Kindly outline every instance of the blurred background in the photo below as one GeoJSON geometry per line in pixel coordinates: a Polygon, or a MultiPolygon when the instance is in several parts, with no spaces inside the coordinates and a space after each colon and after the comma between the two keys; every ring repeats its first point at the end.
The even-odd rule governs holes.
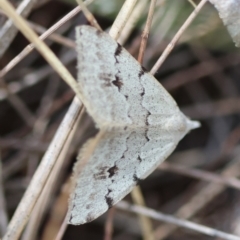
{"type": "MultiPolygon", "coordinates": [[[[202,126],[188,134],[179,144],[174,152],[164,164],[140,184],[147,207],[169,214],[240,236],[240,203],[239,183],[229,184],[240,176],[240,152],[239,148],[240,128],[239,122],[240,100],[239,96],[240,84],[240,55],[212,4],[207,3],[183,35],[176,46],[155,76],[174,98],[184,113],[191,118],[200,121],[202,126]],[[202,171],[195,173],[193,169],[202,171]],[[212,177],[207,177],[208,172],[212,177]]],[[[8,21],[4,13],[0,12],[0,123],[0,232],[2,236],[6,230],[6,226],[20,201],[41,159],[64,116],[74,96],[73,92],[44,60],[35,49],[10,70],[6,69],[7,64],[27,46],[28,42],[8,21]]],[[[21,239],[39,239],[43,240],[54,239],[60,228],[66,214],[69,194],[69,179],[78,152],[83,143],[98,132],[88,114],[84,114],[64,160],[56,174],[56,180],[52,182],[41,204],[37,206],[21,239]]],[[[193,3],[198,4],[197,0],[191,2],[187,0],[157,0],[152,26],[144,58],[143,66],[149,71],[173,37],[194,9],[193,3]]],[[[62,239],[106,239],[106,221],[111,213],[113,217],[112,227],[114,240],[142,239],[142,229],[136,214],[116,209],[110,213],[105,214],[93,222],[80,226],[68,226],[62,239]]],[[[40,35],[71,11],[76,5],[75,1],[65,0],[39,0],[30,4],[23,14],[27,19],[31,27],[40,35]]],[[[64,24],[45,41],[74,76],[76,78],[76,53],[74,48],[75,30],[76,26],[88,23],[83,14],[79,13],[64,24]]],[[[136,24],[128,22],[124,33],[118,41],[136,58],[138,54],[142,31],[144,27],[149,7],[149,1],[139,1],[131,15],[136,24]]],[[[102,28],[108,32],[124,1],[122,0],[97,0],[88,6],[102,28]]],[[[200,239],[217,239],[151,219],[155,239],[181,240],[200,239]]],[[[16,9],[22,1],[10,1],[16,9]]],[[[129,194],[125,200],[133,202],[129,194]]]]}

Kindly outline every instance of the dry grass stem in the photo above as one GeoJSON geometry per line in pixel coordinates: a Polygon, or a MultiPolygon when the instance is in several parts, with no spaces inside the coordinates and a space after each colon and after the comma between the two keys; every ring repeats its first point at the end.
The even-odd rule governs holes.
{"type": "Polygon", "coordinates": [[[7,229],[8,221],[8,216],[6,206],[6,202],[4,190],[3,185],[3,181],[2,166],[1,151],[0,153],[0,237],[2,237],[5,233],[7,229]]]}
{"type": "Polygon", "coordinates": [[[64,219],[60,228],[55,239],[56,240],[61,240],[66,230],[68,225],[67,223],[67,219],[68,217],[66,213],[65,219],[64,219]]]}
{"type": "Polygon", "coordinates": [[[81,7],[82,11],[84,14],[86,18],[91,24],[93,26],[99,30],[102,31],[101,27],[100,26],[92,13],[91,13],[83,2],[82,0],[76,0],[80,7],[81,7]]]}
{"type": "MultiPolygon", "coordinates": [[[[16,35],[18,31],[16,30],[18,30],[14,25],[14,23],[10,20],[12,19],[8,19],[3,26],[0,31],[0,40],[1,38],[0,45],[0,56],[1,58],[9,46],[16,35]]],[[[27,17],[36,3],[36,1],[34,0],[23,0],[18,6],[16,10],[16,13],[24,17],[27,17]]]]}
{"type": "Polygon", "coordinates": [[[222,184],[229,187],[235,188],[239,190],[240,190],[240,180],[239,180],[236,178],[223,176],[209,172],[202,170],[194,169],[190,169],[185,167],[181,165],[175,164],[171,164],[167,162],[163,162],[159,167],[160,170],[172,172],[186,176],[209,182],[222,184]]]}
{"type": "Polygon", "coordinates": [[[191,5],[195,8],[198,6],[195,4],[193,0],[188,0],[191,5]]]}
{"type": "MultiPolygon", "coordinates": [[[[184,219],[188,219],[192,217],[197,213],[218,195],[224,191],[225,190],[225,186],[214,183],[210,183],[207,185],[203,185],[205,186],[200,189],[198,189],[196,194],[185,204],[178,209],[174,215],[180,218],[184,219]]],[[[225,168],[221,174],[225,177],[238,177],[240,176],[239,171],[240,163],[238,160],[239,156],[237,156],[236,159],[233,159],[230,164],[225,168]]],[[[172,226],[167,224],[162,226],[161,226],[155,230],[155,236],[160,240],[160,239],[164,239],[173,233],[177,228],[176,226],[172,226]]],[[[240,240],[240,237],[236,238],[240,240]]]]}
{"type": "Polygon", "coordinates": [[[0,6],[5,12],[8,17],[12,19],[12,20],[18,28],[25,36],[29,41],[35,44],[35,46],[42,55],[46,60],[61,77],[73,90],[78,96],[79,97],[81,97],[81,93],[80,95],[77,84],[75,80],[69,72],[65,67],[48,47],[35,33],[27,24],[25,20],[15,12],[14,8],[5,0],[0,1],[0,6]]]}
{"type": "MultiPolygon", "coordinates": [[[[141,226],[143,238],[145,240],[154,240],[153,229],[151,221],[148,217],[148,216],[143,215],[139,214],[139,219],[141,226]]],[[[134,203],[139,206],[145,206],[145,203],[144,198],[142,194],[141,189],[139,186],[137,186],[132,190],[131,195],[132,198],[134,203]]]]}
{"type": "Polygon", "coordinates": [[[150,217],[155,220],[167,222],[175,225],[179,227],[187,228],[206,235],[214,237],[218,237],[227,240],[240,240],[240,237],[220,231],[198,224],[188,221],[174,217],[170,215],[165,214],[155,211],[155,210],[140,206],[134,205],[132,205],[124,201],[122,201],[116,205],[117,208],[123,210],[140,214],[150,217]]]}
{"type": "Polygon", "coordinates": [[[115,212],[115,207],[113,207],[110,209],[109,210],[107,214],[107,219],[105,223],[105,227],[104,240],[112,240],[113,230],[113,226],[114,228],[113,224],[115,212]]]}
{"type": "MultiPolygon", "coordinates": [[[[59,34],[55,33],[50,33],[52,34],[48,36],[48,40],[49,39],[53,41],[69,48],[71,48],[75,49],[76,45],[74,41],[59,34]]],[[[32,29],[38,33],[43,34],[48,31],[47,29],[33,22],[27,21],[27,22],[32,29]]],[[[31,47],[34,48],[34,45],[30,44],[31,47]]],[[[41,38],[42,35],[38,37],[41,38]]],[[[42,40],[44,40],[43,38],[42,40]]]]}
{"type": "Polygon", "coordinates": [[[45,185],[51,171],[66,142],[68,137],[72,130],[77,120],[81,110],[81,104],[78,99],[74,99],[74,100],[66,115],[58,129],[54,137],[37,170],[35,173],[29,186],[17,208],[8,227],[8,231],[2,240],[17,240],[19,237],[25,225],[29,218],[35,204],[42,190],[45,185]]]}
{"type": "MultiPolygon", "coordinates": [[[[38,37],[42,40],[46,39],[48,37],[55,31],[72,18],[76,15],[81,11],[81,8],[78,6],[71,11],[65,16],[56,23],[51,27],[44,33],[40,36],[38,37]]],[[[4,77],[4,75],[14,67],[18,63],[31,52],[35,48],[34,44],[30,44],[22,50],[20,54],[19,54],[6,66],[0,71],[0,77],[4,77]]],[[[95,0],[88,0],[84,3],[87,4],[89,4],[93,2],[95,0]]]]}
{"type": "Polygon", "coordinates": [[[130,16],[134,8],[137,1],[138,0],[125,0],[125,1],[113,24],[111,30],[110,28],[109,34],[113,39],[117,40],[119,37],[121,33],[121,32],[126,24],[126,23],[130,16]]]}
{"type": "Polygon", "coordinates": [[[193,118],[200,119],[198,120],[208,119],[214,117],[225,116],[237,113],[239,113],[240,109],[239,103],[240,99],[240,98],[233,98],[229,99],[224,99],[217,101],[213,101],[206,103],[201,103],[197,104],[193,107],[194,106],[187,107],[183,109],[185,113],[193,118]]]}
{"type": "Polygon", "coordinates": [[[150,6],[146,23],[145,27],[141,36],[142,40],[141,41],[139,52],[138,59],[138,61],[141,65],[143,62],[144,53],[146,48],[148,38],[151,26],[153,17],[156,4],[156,0],[151,0],[150,6]]]}
{"type": "MultiPolygon", "coordinates": [[[[47,65],[33,72],[31,72],[27,74],[22,78],[14,82],[8,83],[7,88],[8,86],[7,90],[4,90],[4,88],[1,89],[0,94],[0,102],[6,99],[8,95],[7,92],[8,90],[10,93],[11,94],[16,94],[32,86],[37,84],[45,78],[47,77],[55,71],[51,68],[51,67],[47,65]]],[[[72,54],[65,54],[64,56],[60,58],[63,64],[67,65],[76,59],[76,56],[72,54]]]]}
{"type": "Polygon", "coordinates": [[[121,45],[125,45],[124,44],[127,40],[132,32],[134,28],[144,12],[148,2],[147,0],[141,0],[143,1],[138,1],[131,14],[125,26],[122,31],[120,37],[119,35],[118,41],[121,45]]]}
{"type": "Polygon", "coordinates": [[[31,128],[32,128],[36,119],[34,115],[29,109],[23,101],[16,95],[10,91],[8,85],[3,81],[5,80],[0,78],[0,82],[1,84],[4,88],[7,94],[7,98],[10,103],[14,108],[16,111],[26,124],[27,125],[31,128]]]}
{"type": "Polygon", "coordinates": [[[170,91],[171,91],[180,87],[192,81],[196,81],[203,77],[211,75],[220,72],[228,67],[237,65],[238,64],[240,59],[239,54],[233,53],[232,53],[225,56],[218,57],[213,60],[210,59],[183,70],[173,74],[169,77],[165,79],[164,87],[170,91]]]}
{"type": "Polygon", "coordinates": [[[157,71],[161,66],[171,52],[175,46],[177,42],[181,36],[187,28],[192,22],[205,4],[208,0],[201,0],[201,1],[192,13],[181,27],[175,35],[174,37],[165,49],[161,56],[152,68],[150,72],[152,73],[150,74],[155,74],[157,71]]]}
{"type": "Polygon", "coordinates": [[[38,231],[39,227],[48,205],[52,197],[52,194],[57,182],[59,178],[59,175],[61,171],[65,161],[66,161],[68,152],[69,152],[70,146],[72,144],[72,140],[75,134],[78,127],[79,127],[79,123],[82,117],[83,111],[83,107],[81,112],[77,117],[76,121],[63,147],[61,152],[56,161],[56,162],[53,167],[51,174],[47,180],[42,192],[35,205],[25,232],[22,238],[22,240],[27,240],[36,239],[36,235],[38,231]]]}

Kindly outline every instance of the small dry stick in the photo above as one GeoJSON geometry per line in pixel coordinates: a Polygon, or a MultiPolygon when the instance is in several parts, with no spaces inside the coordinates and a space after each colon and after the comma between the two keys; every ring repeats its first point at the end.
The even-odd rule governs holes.
{"type": "Polygon", "coordinates": [[[0,237],[2,237],[5,233],[7,229],[8,219],[6,208],[5,193],[4,195],[3,182],[2,166],[1,151],[0,153],[0,237]]]}
{"type": "MultiPolygon", "coordinates": [[[[0,45],[0,59],[9,46],[16,35],[18,31],[11,19],[8,19],[1,28],[0,31],[0,40],[1,38],[0,45]]],[[[20,4],[18,6],[16,10],[16,12],[20,15],[24,17],[27,17],[32,10],[36,2],[35,0],[22,0],[20,4]]]]}
{"type": "Polygon", "coordinates": [[[151,0],[150,6],[149,10],[146,24],[141,37],[143,37],[142,38],[139,51],[138,60],[139,63],[142,64],[145,50],[146,48],[148,38],[151,26],[154,13],[156,2],[156,0],[151,0]]]}
{"type": "MultiPolygon", "coordinates": [[[[0,77],[4,77],[5,74],[9,71],[18,63],[31,52],[35,48],[34,44],[30,44],[22,50],[22,52],[9,62],[0,72],[0,77]]],[[[44,40],[60,27],[66,22],[68,21],[78,13],[81,11],[81,8],[78,6],[61,19],[51,27],[44,33],[39,37],[40,39],[44,40]]],[[[88,0],[84,3],[87,5],[93,2],[95,0],[88,0]]]]}
{"type": "MultiPolygon", "coordinates": [[[[185,204],[178,209],[174,214],[174,215],[183,219],[187,219],[192,217],[202,209],[211,201],[218,195],[224,191],[225,190],[225,186],[218,184],[212,183],[208,183],[210,184],[205,185],[202,189],[198,190],[196,194],[185,204]]],[[[239,175],[239,170],[240,164],[238,160],[239,159],[239,155],[237,155],[235,159],[233,159],[229,165],[223,170],[221,174],[224,176],[229,177],[238,177],[239,175]]],[[[166,224],[161,225],[163,226],[158,227],[155,231],[155,236],[160,240],[160,239],[164,239],[173,233],[177,228],[177,226],[166,224]]]]}
{"type": "MultiPolygon", "coordinates": [[[[144,240],[152,240],[154,239],[153,230],[152,226],[151,221],[147,216],[140,214],[139,215],[139,219],[141,224],[143,237],[144,240]]],[[[145,204],[144,198],[141,191],[141,190],[139,186],[137,186],[132,190],[131,195],[131,196],[135,204],[139,205],[137,206],[143,206],[144,208],[145,204]]]]}
{"type": "Polygon", "coordinates": [[[238,178],[222,176],[217,174],[208,172],[206,171],[195,169],[190,169],[177,164],[172,164],[165,162],[158,167],[158,169],[166,171],[174,172],[175,173],[184,175],[190,177],[203,180],[204,181],[208,181],[208,182],[224,184],[225,186],[232,187],[236,189],[240,190],[240,180],[236,179],[238,178]]]}
{"type": "Polygon", "coordinates": [[[104,240],[110,240],[112,239],[113,229],[113,221],[115,213],[115,209],[116,210],[114,206],[113,208],[109,209],[107,216],[107,219],[105,225],[105,231],[104,240]]]}
{"type": "MultiPolygon", "coordinates": [[[[64,160],[65,161],[67,153],[69,152],[70,145],[72,144],[72,141],[78,127],[79,127],[79,123],[81,119],[84,112],[84,108],[82,108],[81,112],[78,116],[76,121],[74,124],[72,131],[64,145],[63,150],[62,150],[60,155],[57,160],[56,164],[54,166],[52,173],[47,182],[43,190],[43,193],[45,194],[41,194],[40,199],[40,201],[38,201],[38,205],[39,207],[43,205],[42,202],[44,203],[45,199],[48,199],[49,202],[50,200],[48,196],[51,196],[52,186],[55,185],[63,165],[64,160]]],[[[61,234],[63,235],[66,229],[67,223],[66,219],[64,219],[64,221],[61,227],[59,234],[61,234]],[[65,224],[65,228],[64,226],[65,224]]],[[[36,235],[37,236],[36,233],[34,238],[27,238],[30,239],[35,239],[36,235]]],[[[46,203],[45,206],[47,205],[46,203]]]]}
{"type": "MultiPolygon", "coordinates": [[[[185,84],[187,84],[191,81],[196,81],[201,78],[214,74],[218,72],[222,72],[225,69],[231,66],[235,66],[238,65],[240,60],[239,55],[235,54],[227,54],[229,55],[219,57],[214,59],[206,60],[184,70],[179,71],[173,74],[169,77],[165,79],[165,83],[164,85],[167,90],[173,90],[182,86],[185,84]]],[[[193,116],[190,117],[194,118],[193,116]]]]}
{"type": "Polygon", "coordinates": [[[11,92],[8,86],[3,79],[0,78],[0,83],[3,87],[7,94],[7,98],[9,102],[16,111],[18,114],[26,124],[27,125],[31,128],[32,128],[36,120],[35,116],[20,97],[14,93],[11,92]]]}
{"type": "Polygon", "coordinates": [[[30,42],[34,43],[37,49],[42,55],[46,60],[61,77],[73,90],[78,96],[78,97],[82,97],[79,91],[78,86],[75,80],[66,68],[60,61],[56,56],[48,47],[43,41],[39,39],[39,38],[33,30],[28,26],[26,22],[21,16],[17,14],[12,6],[9,2],[5,0],[1,0],[0,3],[0,7],[4,10],[6,15],[10,18],[11,18],[14,23],[18,28],[30,42]]]}
{"type": "Polygon", "coordinates": [[[100,26],[95,18],[92,13],[91,13],[83,2],[82,0],[76,0],[80,7],[81,7],[82,11],[84,14],[86,18],[91,24],[93,26],[99,30],[102,31],[101,27],[100,26]]]}
{"type": "MultiPolygon", "coordinates": [[[[59,171],[60,171],[64,161],[65,161],[67,152],[69,151],[71,142],[79,123],[79,118],[80,120],[82,112],[76,121],[76,123],[63,148],[60,155],[57,160],[49,177],[46,183],[42,192],[35,205],[29,222],[22,237],[22,240],[36,239],[37,233],[38,233],[38,229],[46,209],[52,196],[52,190],[56,184],[56,182],[59,176],[59,171]]],[[[57,89],[57,85],[55,81],[50,82],[48,88],[46,95],[42,99],[38,113],[39,118],[35,124],[33,131],[35,139],[40,139],[43,134],[45,129],[47,125],[47,114],[51,108],[51,104],[47,104],[48,106],[46,107],[46,101],[51,101],[55,94],[57,89]]]]}
{"type": "Polygon", "coordinates": [[[176,225],[176,226],[185,228],[189,229],[208,235],[208,236],[217,237],[228,240],[240,240],[240,237],[230,234],[211,228],[198,224],[185,220],[174,217],[170,215],[165,214],[155,211],[155,210],[143,207],[142,206],[132,205],[124,201],[122,201],[115,206],[119,209],[120,209],[144,215],[152,218],[159,221],[162,221],[176,225]]]}
{"type": "Polygon", "coordinates": [[[68,215],[66,215],[63,222],[62,223],[62,224],[59,230],[55,239],[56,240],[61,240],[66,230],[68,225],[67,226],[68,215]]]}
{"type": "Polygon", "coordinates": [[[171,52],[175,46],[177,42],[181,36],[188,26],[189,26],[200,11],[204,5],[208,0],[202,0],[195,9],[182,26],[178,31],[172,40],[168,45],[158,60],[153,67],[150,72],[151,74],[155,74],[157,71],[161,66],[171,52]]]}
{"type": "MultiPolygon", "coordinates": [[[[57,43],[67,47],[75,49],[76,45],[74,41],[68,38],[56,33],[52,33],[52,34],[48,36],[49,39],[57,43]]],[[[27,22],[32,29],[38,33],[43,34],[48,30],[40,25],[30,21],[27,21],[27,22]]],[[[41,38],[41,37],[42,36],[38,37],[41,38]]]]}
{"type": "Polygon", "coordinates": [[[239,98],[234,98],[224,99],[216,101],[210,101],[206,103],[200,103],[184,108],[184,112],[185,114],[190,116],[199,120],[206,119],[234,114],[235,114],[239,113],[240,109],[239,101],[240,103],[240,98],[238,97],[239,98]]]}
{"type": "Polygon", "coordinates": [[[227,138],[222,145],[222,148],[221,155],[227,155],[232,153],[238,144],[240,140],[240,126],[238,126],[232,130],[229,134],[227,138]]]}
{"type": "Polygon", "coordinates": [[[61,240],[63,236],[68,225],[67,222],[68,215],[66,215],[67,210],[68,206],[68,199],[70,192],[71,181],[71,177],[68,177],[62,186],[59,194],[53,204],[54,205],[51,210],[49,219],[45,222],[45,226],[46,226],[43,231],[42,234],[41,240],[48,240],[50,239],[61,240]]]}
{"type": "Polygon", "coordinates": [[[130,16],[134,8],[137,1],[138,0],[126,0],[123,5],[115,20],[112,28],[110,29],[109,34],[113,39],[117,40],[121,33],[121,32],[130,16]]]}
{"type": "Polygon", "coordinates": [[[81,110],[81,104],[76,97],[73,102],[59,128],[54,137],[37,170],[34,175],[32,180],[19,205],[13,216],[8,228],[7,232],[2,240],[17,240],[19,237],[25,225],[28,220],[34,206],[43,188],[52,169],[54,165],[56,160],[61,152],[66,141],[68,137],[71,132],[74,125],[77,120],[81,110]]]}
{"type": "MultiPolygon", "coordinates": [[[[39,82],[46,78],[55,71],[48,65],[46,65],[34,71],[32,71],[28,73],[22,77],[18,79],[14,82],[8,83],[8,88],[11,93],[12,94],[16,94],[20,92],[25,89],[26,89],[30,86],[36,85],[39,82]]],[[[76,58],[76,56],[70,53],[66,53],[60,58],[63,64],[66,66],[71,62],[75,60],[76,58]]],[[[0,102],[6,99],[7,97],[7,92],[3,90],[5,89],[0,89],[0,102]]]]}
{"type": "Polygon", "coordinates": [[[148,1],[149,0],[140,0],[142,1],[138,1],[129,18],[121,34],[118,39],[118,41],[122,46],[126,42],[133,30],[139,20],[143,14],[143,13],[146,8],[148,1]]]}
{"type": "Polygon", "coordinates": [[[198,6],[193,2],[195,1],[189,0],[187,1],[195,8],[198,6]]]}

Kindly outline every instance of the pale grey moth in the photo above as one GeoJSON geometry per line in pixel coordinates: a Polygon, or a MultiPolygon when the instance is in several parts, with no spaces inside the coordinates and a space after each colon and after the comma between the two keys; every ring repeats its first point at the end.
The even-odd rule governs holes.
{"type": "Polygon", "coordinates": [[[102,214],[128,194],[139,181],[145,178],[162,162],[171,154],[180,140],[192,129],[198,127],[200,123],[189,120],[179,109],[175,101],[156,79],[150,74],[146,72],[132,56],[107,34],[89,26],[76,27],[77,50],[78,56],[78,81],[82,100],[88,112],[92,117],[100,130],[96,138],[87,142],[80,152],[75,169],[75,188],[71,196],[68,217],[68,223],[76,225],[92,221],[102,214]],[[91,154],[87,156],[87,163],[79,172],[80,166],[89,148],[91,148],[91,154]]]}
{"type": "Polygon", "coordinates": [[[240,0],[209,0],[215,7],[218,11],[219,12],[219,16],[222,18],[223,22],[226,26],[231,36],[237,47],[240,47],[240,0]]]}

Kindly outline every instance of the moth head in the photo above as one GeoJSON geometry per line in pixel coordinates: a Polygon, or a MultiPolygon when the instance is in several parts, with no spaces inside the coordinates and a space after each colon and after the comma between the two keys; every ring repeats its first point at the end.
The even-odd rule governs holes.
{"type": "Polygon", "coordinates": [[[196,121],[192,121],[181,112],[180,111],[176,114],[175,114],[169,118],[166,124],[166,130],[167,128],[169,132],[170,131],[176,132],[183,136],[191,130],[196,128],[200,127],[200,123],[196,121]]]}

